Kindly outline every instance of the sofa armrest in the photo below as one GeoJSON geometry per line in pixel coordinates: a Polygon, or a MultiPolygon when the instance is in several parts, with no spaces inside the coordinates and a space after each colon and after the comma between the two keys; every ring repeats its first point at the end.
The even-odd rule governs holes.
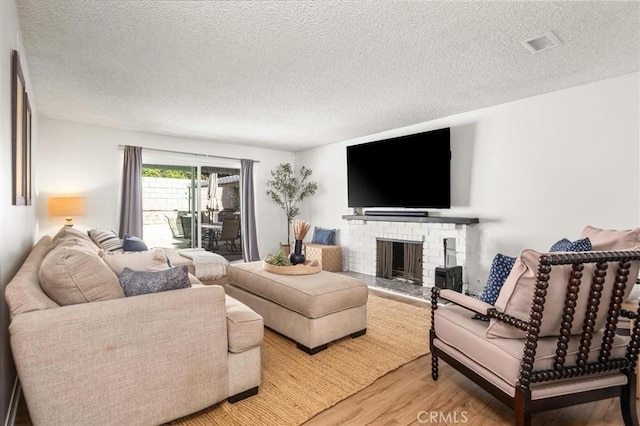
{"type": "Polygon", "coordinates": [[[202,409],[228,397],[228,351],[224,288],[217,286],[177,290],[113,300],[75,305],[29,312],[15,317],[9,326],[12,351],[33,424],[159,424],[202,409]]]}
{"type": "Polygon", "coordinates": [[[494,308],[490,304],[475,298],[460,293],[450,289],[442,289],[439,293],[439,297],[446,300],[450,301],[456,304],[464,307],[472,311],[483,315],[487,315],[488,310],[494,308]]]}

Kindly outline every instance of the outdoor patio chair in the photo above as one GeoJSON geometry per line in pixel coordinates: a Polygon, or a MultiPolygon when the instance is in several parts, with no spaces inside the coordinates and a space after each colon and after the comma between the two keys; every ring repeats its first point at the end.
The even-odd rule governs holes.
{"type": "MultiPolygon", "coordinates": [[[[179,218],[181,222],[183,231],[184,233],[184,238],[188,240],[191,240],[192,236],[192,216],[190,215],[180,215],[179,218]]],[[[196,228],[194,229],[197,229],[198,223],[197,218],[196,216],[195,224],[196,228]]]]}
{"type": "Polygon", "coordinates": [[[170,216],[165,215],[165,217],[170,228],[172,235],[172,237],[176,239],[180,239],[184,238],[184,236],[182,232],[178,229],[176,222],[171,220],[170,216]]]}
{"type": "MultiPolygon", "coordinates": [[[[532,250],[523,250],[500,291],[495,306],[451,290],[432,289],[430,343],[432,358],[432,379],[437,380],[439,375],[438,364],[442,359],[515,411],[515,425],[529,425],[533,413],[610,398],[619,398],[623,421],[627,425],[638,425],[636,410],[636,377],[635,368],[640,348],[640,310],[628,311],[621,307],[630,293],[639,271],[640,248],[620,249],[615,247],[608,251],[538,253],[532,250]],[[629,337],[616,334],[619,318],[627,318],[633,321],[629,337]]],[[[634,237],[637,246],[637,231],[634,237]]]]}
{"type": "Polygon", "coordinates": [[[240,250],[240,246],[235,244],[237,240],[239,245],[240,235],[240,218],[237,216],[227,216],[222,221],[222,225],[220,233],[213,236],[216,248],[220,249],[219,243],[224,241],[227,251],[236,252],[240,250]]]}

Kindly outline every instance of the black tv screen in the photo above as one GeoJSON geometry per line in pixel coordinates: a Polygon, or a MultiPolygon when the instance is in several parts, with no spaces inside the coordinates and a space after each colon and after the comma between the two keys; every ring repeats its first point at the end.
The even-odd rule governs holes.
{"type": "Polygon", "coordinates": [[[348,207],[436,208],[450,208],[450,163],[451,159],[450,146],[450,127],[436,130],[356,145],[347,146],[348,207]]]}

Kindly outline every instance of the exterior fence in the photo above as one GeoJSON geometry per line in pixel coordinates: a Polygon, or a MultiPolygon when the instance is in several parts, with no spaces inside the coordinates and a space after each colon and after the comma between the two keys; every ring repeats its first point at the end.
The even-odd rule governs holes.
{"type": "MultiPolygon", "coordinates": [[[[190,211],[191,199],[191,179],[184,179],[149,177],[142,177],[143,213],[143,237],[146,242],[156,246],[171,246],[173,235],[169,223],[175,224],[179,212],[190,211]]],[[[217,187],[215,196],[216,204],[220,208],[238,209],[238,184],[221,185],[217,187]]],[[[200,211],[207,211],[208,193],[208,181],[202,179],[199,183],[200,189],[200,211]]]]}

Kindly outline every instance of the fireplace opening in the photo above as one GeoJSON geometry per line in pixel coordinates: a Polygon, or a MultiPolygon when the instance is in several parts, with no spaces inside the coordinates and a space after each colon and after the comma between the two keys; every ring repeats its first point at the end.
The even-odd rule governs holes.
{"type": "Polygon", "coordinates": [[[396,279],[411,283],[422,286],[423,267],[422,264],[423,258],[422,251],[423,249],[422,242],[377,239],[376,246],[376,276],[389,279],[396,279]]]}
{"type": "Polygon", "coordinates": [[[404,277],[404,244],[400,242],[392,242],[392,277],[404,277]]]}

